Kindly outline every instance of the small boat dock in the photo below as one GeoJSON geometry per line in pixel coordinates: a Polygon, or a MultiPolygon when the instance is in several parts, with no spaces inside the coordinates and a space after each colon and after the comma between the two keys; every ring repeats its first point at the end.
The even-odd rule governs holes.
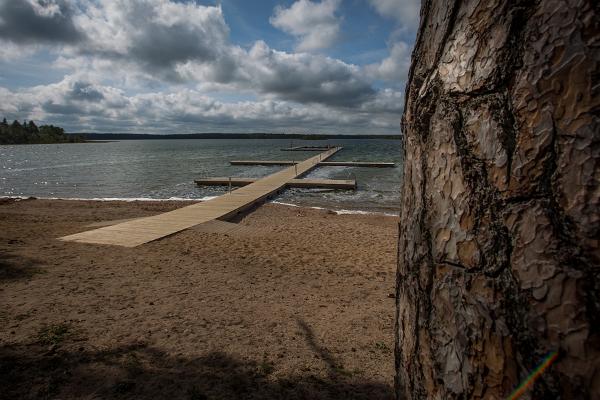
{"type": "Polygon", "coordinates": [[[113,245],[128,247],[133,247],[171,235],[199,224],[217,219],[225,220],[254,207],[285,189],[289,181],[296,179],[316,168],[321,160],[325,160],[341,150],[341,147],[333,147],[324,152],[253,182],[245,186],[213,199],[201,202],[165,213],[153,216],[140,218],[104,227],[70,235],[60,238],[60,240],[82,243],[113,245]]]}
{"type": "Polygon", "coordinates": [[[309,147],[304,146],[292,148],[298,151],[314,150],[320,153],[303,161],[231,161],[231,165],[281,165],[287,167],[263,178],[243,178],[223,177],[196,179],[196,185],[220,185],[229,186],[228,193],[215,198],[158,215],[123,221],[115,221],[110,225],[62,237],[60,240],[72,242],[133,247],[171,235],[194,226],[216,220],[226,221],[238,214],[253,208],[289,187],[343,189],[356,190],[356,180],[301,179],[316,167],[337,165],[364,167],[393,167],[394,163],[350,162],[327,162],[326,160],[341,150],[341,147],[309,147]]]}

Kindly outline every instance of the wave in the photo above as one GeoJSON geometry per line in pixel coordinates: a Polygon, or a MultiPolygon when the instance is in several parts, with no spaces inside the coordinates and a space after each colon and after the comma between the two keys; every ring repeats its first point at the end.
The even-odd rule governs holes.
{"type": "Polygon", "coordinates": [[[298,208],[306,208],[320,210],[325,210],[330,211],[338,215],[376,215],[393,217],[397,217],[400,215],[397,213],[380,212],[372,211],[359,210],[337,209],[329,209],[321,207],[315,206],[302,206],[290,203],[283,202],[277,201],[272,201],[269,203],[275,204],[298,208]]]}
{"type": "Polygon", "coordinates": [[[43,200],[58,200],[81,201],[122,201],[126,202],[143,201],[207,201],[215,198],[219,196],[207,196],[200,198],[185,198],[181,197],[159,198],[137,197],[100,197],[88,198],[66,197],[49,197],[27,196],[0,196],[0,199],[15,199],[24,200],[32,198],[43,200]]]}
{"type": "MultiPolygon", "coordinates": [[[[56,200],[79,201],[102,201],[100,202],[117,201],[131,202],[140,201],[154,201],[158,202],[171,201],[207,201],[218,197],[220,196],[207,196],[200,198],[193,198],[171,197],[167,198],[129,197],[97,197],[93,198],[59,197],[10,196],[9,196],[0,196],[0,199],[11,199],[26,200],[32,198],[43,200],[56,200]]],[[[335,209],[331,209],[315,206],[303,206],[274,200],[269,203],[298,208],[306,208],[318,210],[325,210],[330,211],[338,215],[376,215],[394,217],[399,217],[398,213],[381,212],[361,210],[335,209]]]]}
{"type": "Polygon", "coordinates": [[[86,167],[90,167],[107,165],[126,164],[141,162],[137,160],[128,160],[126,161],[107,161],[85,162],[66,164],[62,164],[48,165],[33,167],[15,168],[7,167],[9,168],[4,167],[2,171],[11,173],[16,172],[24,172],[40,170],[59,169],[63,168],[86,167]]]}

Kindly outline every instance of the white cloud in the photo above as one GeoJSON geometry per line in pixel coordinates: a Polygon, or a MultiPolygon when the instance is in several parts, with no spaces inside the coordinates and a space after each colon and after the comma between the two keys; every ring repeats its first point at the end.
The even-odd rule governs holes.
{"type": "Polygon", "coordinates": [[[373,96],[375,92],[358,67],[326,56],[303,53],[289,53],[271,49],[265,42],[257,41],[249,51],[233,46],[225,56],[213,63],[202,64],[190,62],[178,67],[178,73],[187,79],[194,81],[216,83],[221,88],[247,90],[251,90],[263,96],[295,101],[301,103],[316,103],[339,107],[350,107],[358,105],[373,96]]]}
{"type": "Polygon", "coordinates": [[[371,4],[380,15],[385,18],[390,18],[395,20],[401,28],[413,31],[418,27],[421,2],[420,0],[368,0],[371,4]]]}
{"type": "Polygon", "coordinates": [[[165,79],[178,80],[173,68],[178,64],[193,60],[199,62],[212,62],[220,58],[220,52],[227,47],[229,30],[224,20],[221,8],[197,5],[193,3],[173,3],[167,0],[113,0],[90,5],[79,15],[75,17],[76,24],[85,30],[89,38],[87,44],[76,49],[77,52],[124,62],[136,63],[144,69],[165,79]]]}
{"type": "Polygon", "coordinates": [[[404,85],[408,75],[411,59],[412,46],[400,38],[414,35],[419,24],[421,0],[369,0],[370,3],[382,17],[395,20],[396,30],[390,35],[389,52],[389,56],[385,58],[379,63],[369,65],[365,67],[365,73],[369,78],[381,80],[395,84],[394,86],[404,85]]]}
{"type": "Polygon", "coordinates": [[[248,75],[258,91],[269,94],[304,103],[319,103],[340,106],[350,106],[354,104],[358,104],[375,93],[369,83],[362,79],[358,67],[328,57],[303,53],[296,53],[292,54],[271,49],[263,42],[257,42],[248,53],[249,57],[243,60],[243,69],[248,75]]]}
{"type": "Polygon", "coordinates": [[[18,60],[28,56],[30,56],[40,49],[36,46],[23,46],[10,42],[4,42],[0,41],[0,58],[4,61],[9,61],[18,60]]]}
{"type": "Polygon", "coordinates": [[[38,15],[44,17],[52,17],[63,14],[61,10],[61,6],[59,3],[47,2],[41,2],[34,0],[24,0],[34,11],[38,15]]]}
{"type": "MultiPolygon", "coordinates": [[[[232,44],[229,39],[229,30],[221,8],[166,0],[0,0],[0,4],[15,5],[17,1],[27,1],[31,8],[27,18],[51,26],[60,20],[69,28],[49,40],[36,40],[40,35],[40,26],[22,25],[0,38],[5,54],[12,56],[18,48],[21,54],[43,48],[51,49],[56,55],[50,62],[53,68],[65,69],[70,74],[60,82],[11,92],[1,88],[0,113],[10,118],[27,118],[63,125],[70,130],[157,130],[219,131],[276,130],[293,129],[299,131],[325,129],[330,132],[396,132],[403,101],[401,92],[392,89],[376,90],[372,84],[373,79],[399,83],[406,76],[408,47],[398,42],[391,47],[390,56],[379,63],[362,68],[324,55],[278,51],[259,40],[248,49],[232,44]],[[208,91],[225,92],[256,98],[251,101],[223,102],[207,96],[208,91]]],[[[312,50],[331,45],[339,33],[339,18],[335,15],[341,0],[324,0],[320,3],[300,0],[287,9],[278,8],[270,21],[300,38],[299,49],[312,50]]]]}
{"type": "Polygon", "coordinates": [[[367,102],[363,103],[360,108],[362,111],[375,114],[395,114],[396,116],[395,120],[399,120],[397,116],[401,114],[404,101],[404,93],[401,91],[388,88],[378,91],[377,95],[367,102]]]}
{"type": "Polygon", "coordinates": [[[339,36],[340,30],[340,18],[335,15],[341,0],[323,0],[319,3],[313,2],[309,0],[298,0],[288,8],[277,6],[274,11],[274,15],[269,19],[272,25],[292,35],[296,36],[299,40],[297,47],[297,51],[310,51],[328,48],[336,42],[339,36]]]}
{"type": "Polygon", "coordinates": [[[319,130],[331,133],[363,133],[367,130],[374,133],[387,133],[398,126],[398,107],[402,94],[391,91],[383,91],[356,109],[333,108],[312,104],[301,104],[291,101],[268,99],[252,101],[222,102],[192,89],[184,89],[173,92],[152,92],[128,95],[119,89],[90,81],[81,76],[68,76],[58,83],[38,86],[16,92],[0,87],[0,96],[6,100],[0,104],[0,114],[10,119],[32,119],[41,123],[55,123],[65,127],[69,131],[93,131],[172,132],[176,130],[182,132],[197,132],[201,131],[230,132],[269,131],[305,132],[319,130]]]}
{"type": "MultiPolygon", "coordinates": [[[[192,84],[216,89],[245,90],[253,91],[262,96],[306,103],[317,103],[335,106],[354,106],[370,98],[375,92],[358,67],[325,56],[306,53],[288,53],[274,50],[260,40],[248,50],[231,44],[228,39],[228,30],[221,8],[189,4],[173,3],[166,0],[116,0],[111,2],[89,3],[75,18],[76,25],[84,29],[89,39],[84,46],[74,46],[62,53],[55,66],[67,67],[79,73],[85,72],[96,79],[108,76],[118,79],[120,84],[135,87],[147,86],[149,81],[192,84]]],[[[310,24],[313,19],[327,20],[327,15],[332,16],[339,0],[326,0],[318,4],[308,2],[308,6],[296,2],[289,10],[282,10],[280,15],[283,20],[291,18],[289,12],[300,10],[310,24]],[[325,12],[325,17],[317,17],[319,12],[325,12]]]]}
{"type": "Polygon", "coordinates": [[[393,44],[390,50],[390,55],[379,63],[366,66],[365,70],[368,76],[374,79],[378,79],[390,82],[404,82],[407,78],[410,65],[412,48],[404,42],[400,41],[393,44]]]}

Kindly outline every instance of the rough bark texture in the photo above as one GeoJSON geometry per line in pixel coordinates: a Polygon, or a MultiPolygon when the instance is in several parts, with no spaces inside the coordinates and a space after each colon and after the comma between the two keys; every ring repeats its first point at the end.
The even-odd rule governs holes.
{"type": "Polygon", "coordinates": [[[599,7],[596,1],[424,0],[408,85],[403,121],[405,164],[397,278],[397,311],[396,386],[399,399],[482,399],[505,398],[551,350],[560,352],[557,361],[545,372],[525,398],[546,399],[600,399],[600,183],[599,7]]]}

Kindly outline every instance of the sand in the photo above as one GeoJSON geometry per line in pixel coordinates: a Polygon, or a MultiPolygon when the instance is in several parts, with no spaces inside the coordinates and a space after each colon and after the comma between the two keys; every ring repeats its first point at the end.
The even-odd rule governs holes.
{"type": "Polygon", "coordinates": [[[50,200],[0,200],[0,399],[26,398],[97,399],[111,398],[174,399],[393,399],[393,327],[397,218],[377,215],[335,215],[327,211],[266,204],[225,229],[210,229],[200,226],[133,249],[57,241],[58,237],[90,229],[104,221],[151,215],[187,205],[182,202],[107,202],[50,200]]]}

